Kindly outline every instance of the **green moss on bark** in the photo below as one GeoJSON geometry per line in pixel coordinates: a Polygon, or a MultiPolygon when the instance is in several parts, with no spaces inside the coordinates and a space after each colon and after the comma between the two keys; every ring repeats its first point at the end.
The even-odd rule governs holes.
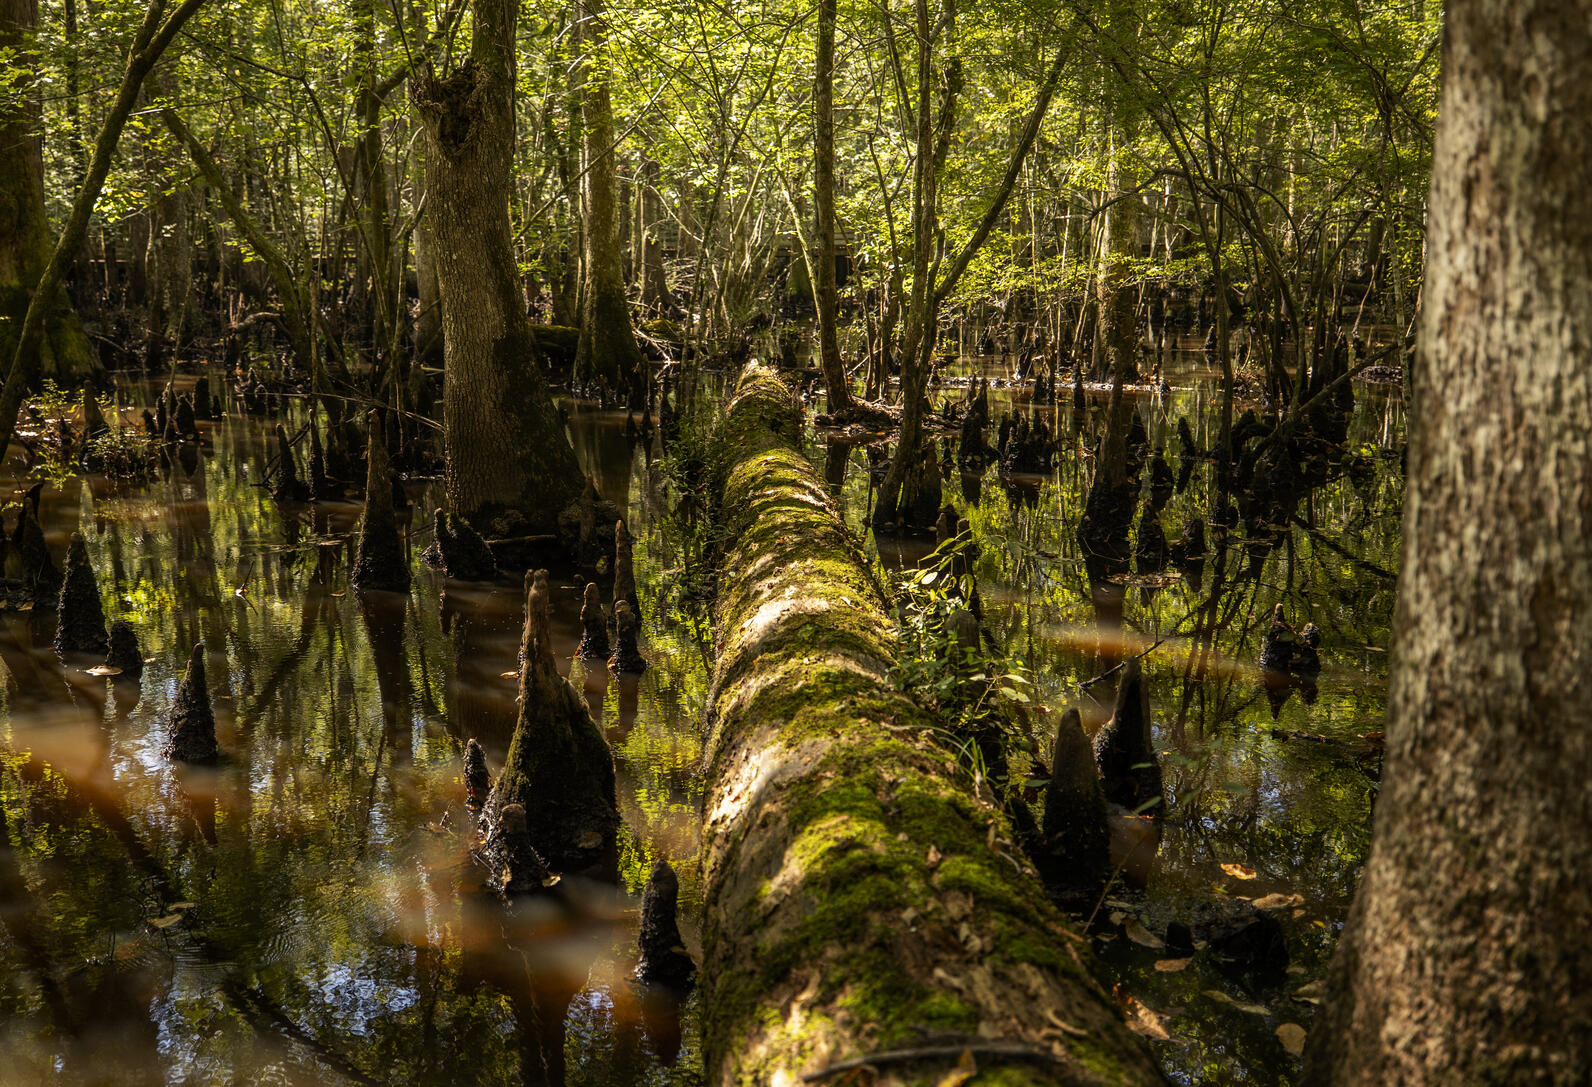
{"type": "MultiPolygon", "coordinates": [[[[721,507],[728,513],[716,622],[720,655],[710,698],[703,978],[707,989],[705,1036],[710,1080],[720,1083],[785,1083],[849,1057],[922,1043],[926,1036],[990,1037],[1027,1043],[1053,1054],[1050,1065],[982,1062],[979,1083],[1160,1083],[1154,1062],[1086,970],[1084,945],[1050,905],[1000,813],[961,787],[950,757],[929,738],[934,721],[886,680],[894,638],[879,588],[798,443],[799,422],[785,389],[768,371],[753,367],[744,377],[718,437],[728,452],[721,507]]],[[[954,1060],[881,1068],[886,1082],[937,1082],[954,1060]]]]}

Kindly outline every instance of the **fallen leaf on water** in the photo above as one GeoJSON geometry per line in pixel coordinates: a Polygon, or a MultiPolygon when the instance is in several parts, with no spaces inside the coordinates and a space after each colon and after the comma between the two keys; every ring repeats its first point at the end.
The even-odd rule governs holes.
{"type": "Polygon", "coordinates": [[[1126,1003],[1127,1024],[1130,1029],[1144,1037],[1160,1041],[1181,1041],[1170,1034],[1164,1025],[1165,1017],[1135,998],[1129,996],[1126,1003]]]}
{"type": "Polygon", "coordinates": [[[1154,965],[1155,971],[1166,973],[1174,973],[1183,971],[1191,962],[1191,958],[1175,958],[1156,961],[1154,965]]]}
{"type": "Polygon", "coordinates": [[[1257,872],[1252,868],[1236,863],[1222,863],[1220,866],[1223,872],[1237,879],[1248,880],[1256,878],[1257,872]]]}
{"type": "Polygon", "coordinates": [[[1129,918],[1125,926],[1125,933],[1132,941],[1146,947],[1157,950],[1164,949],[1165,945],[1164,941],[1153,934],[1136,919],[1129,918]]]}
{"type": "Polygon", "coordinates": [[[97,665],[84,670],[88,675],[99,677],[107,677],[121,675],[123,670],[117,667],[106,665],[97,665]]]}
{"type": "Polygon", "coordinates": [[[1121,910],[1115,910],[1108,915],[1108,922],[1114,926],[1121,926],[1128,918],[1128,914],[1121,910]]]}
{"type": "Polygon", "coordinates": [[[1301,1002],[1320,1005],[1325,994],[1325,980],[1317,980],[1302,986],[1291,994],[1291,999],[1301,1002]]]}
{"type": "Polygon", "coordinates": [[[1306,1031],[1300,1025],[1293,1023],[1284,1023],[1277,1027],[1275,1033],[1282,1046],[1291,1054],[1297,1056],[1302,1054],[1306,1038],[1306,1031]]]}
{"type": "Polygon", "coordinates": [[[1261,910],[1272,910],[1296,906],[1302,906],[1304,901],[1303,896],[1296,894],[1287,895],[1279,893],[1276,893],[1252,900],[1252,905],[1261,910]]]}
{"type": "Polygon", "coordinates": [[[506,671],[501,673],[500,674],[500,678],[513,678],[517,677],[518,673],[514,671],[506,671]]]}
{"type": "Polygon", "coordinates": [[[328,595],[334,598],[341,598],[346,596],[346,590],[344,591],[340,591],[334,592],[328,595]]]}
{"type": "Polygon", "coordinates": [[[964,1048],[957,1064],[953,1069],[938,1081],[937,1087],[959,1087],[978,1074],[978,1069],[970,1049],[964,1048]]]}

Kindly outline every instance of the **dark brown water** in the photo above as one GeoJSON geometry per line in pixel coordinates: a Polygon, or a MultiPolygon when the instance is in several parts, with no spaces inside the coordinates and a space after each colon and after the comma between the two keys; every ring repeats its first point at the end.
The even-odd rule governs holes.
{"type": "MultiPolygon", "coordinates": [[[[0,1082],[458,1082],[689,1083],[701,1079],[692,1014],[643,999],[631,980],[639,893],[654,858],[667,857],[680,870],[688,942],[694,946],[699,737],[707,659],[688,631],[668,620],[654,521],[660,496],[643,456],[621,437],[622,418],[578,415],[573,426],[586,467],[631,511],[650,669],[637,681],[573,663],[574,675],[616,752],[623,827],[617,888],[566,881],[559,899],[504,908],[479,893],[460,772],[463,741],[475,736],[498,767],[513,729],[522,597],[517,576],[494,585],[450,583],[418,564],[413,595],[361,594],[346,583],[357,504],[281,509],[259,485],[269,424],[235,415],[202,427],[208,445],[197,472],[134,488],[68,478],[46,488],[42,520],[58,564],[72,530],[84,531],[109,613],[134,622],[149,662],[141,685],[105,680],[62,665],[51,648],[53,616],[41,611],[0,614],[5,679],[0,737],[0,1082]],[[163,725],[189,647],[203,639],[224,762],[216,771],[176,770],[159,756],[163,725]]],[[[565,663],[573,656],[583,578],[554,570],[554,631],[565,663]]],[[[412,554],[424,548],[438,487],[413,480],[412,554]]],[[[13,457],[0,496],[7,506],[27,483],[13,457]]]]}
{"type": "MultiPolygon", "coordinates": [[[[554,635],[616,754],[623,821],[618,887],[567,881],[558,900],[504,907],[479,894],[459,761],[466,738],[480,739],[496,769],[513,730],[520,581],[465,586],[420,567],[411,597],[358,593],[346,581],[357,503],[283,511],[260,486],[270,424],[236,415],[203,427],[208,445],[196,471],[134,488],[68,478],[46,488],[43,521],[57,557],[74,529],[85,532],[109,615],[133,621],[150,663],[140,686],[90,676],[55,659],[50,614],[0,611],[0,829],[0,1082],[334,1082],[663,1084],[702,1080],[693,1001],[678,1009],[645,1000],[632,983],[637,899],[652,860],[667,857],[681,874],[686,942],[696,951],[699,734],[712,655],[700,615],[680,606],[681,548],[659,466],[621,436],[622,416],[576,413],[571,432],[604,494],[630,510],[650,670],[637,682],[572,662],[583,577],[554,570],[554,635]],[[157,754],[186,650],[203,639],[225,761],[215,772],[176,771],[157,754]]],[[[1035,678],[1031,742],[1043,749],[1053,716],[1078,703],[1092,723],[1109,713],[1110,683],[1081,687],[1126,653],[1144,651],[1167,796],[1159,853],[1120,875],[1102,903],[1095,944],[1107,984],[1160,1015],[1171,1039],[1153,1045],[1181,1082],[1285,1084],[1296,1067],[1275,1028],[1310,1024],[1313,1006],[1294,997],[1321,974],[1367,849],[1378,762],[1365,735],[1381,728],[1402,485],[1403,414],[1396,395],[1362,386],[1350,441],[1373,454],[1371,481],[1334,480],[1309,495],[1281,542],[1252,560],[1238,543],[1208,564],[1199,588],[1176,576],[1125,585],[1121,623],[1098,614],[1074,536],[1087,488],[1096,412],[1074,422],[1068,405],[1046,410],[1063,450],[1049,476],[946,487],[982,546],[977,566],[989,627],[1006,655],[1035,678]],[[1174,955],[1133,940],[1222,897],[1294,896],[1279,911],[1291,954],[1288,970],[1263,976],[1223,968],[1202,951],[1176,972],[1155,967],[1174,955]],[[1275,602],[1297,627],[1310,620],[1323,630],[1323,670],[1311,702],[1292,689],[1275,711],[1254,661],[1275,602]]],[[[1187,413],[1203,446],[1215,432],[1211,381],[1185,357],[1168,393],[1137,400],[1153,444],[1174,441],[1176,417],[1187,413]]],[[[847,469],[838,491],[853,522],[863,523],[870,498],[865,450],[833,460],[847,469]]],[[[1207,515],[1214,482],[1203,466],[1162,518],[1170,540],[1189,516],[1207,515]]],[[[437,484],[412,480],[411,554],[426,546],[437,484]]],[[[0,475],[0,506],[30,483],[14,456],[0,475]]],[[[895,570],[925,549],[889,545],[882,561],[895,570]]],[[[1027,396],[995,390],[994,414],[1027,396]]]]}
{"type": "MultiPolygon", "coordinates": [[[[1171,1040],[1151,1043],[1169,1074],[1179,1083],[1290,1083],[1298,1066],[1275,1032],[1284,1023],[1310,1027],[1316,993],[1368,851],[1386,697],[1387,656],[1400,544],[1404,413],[1398,389],[1360,384],[1348,445],[1368,455],[1375,470],[1358,484],[1341,473],[1306,496],[1276,545],[1251,549],[1241,528],[1208,559],[1197,588],[1173,568],[1120,585],[1122,618],[1100,613],[1076,536],[1091,477],[1090,457],[1103,423],[1103,395],[1075,420],[1069,397],[1042,413],[1063,447],[1054,472],[1004,481],[992,467],[975,486],[950,473],[944,497],[968,518],[980,551],[975,568],[989,629],[1009,660],[1033,677],[1035,705],[1027,740],[1047,757],[1056,715],[1078,705],[1090,731],[1111,715],[1114,681],[1089,683],[1128,655],[1142,653],[1166,795],[1159,850],[1139,852],[1115,878],[1100,906],[1094,944],[1107,986],[1158,1014],[1171,1040]],[[1193,920],[1201,906],[1239,897],[1276,903],[1291,958],[1285,970],[1252,972],[1220,963],[1204,947],[1188,958],[1146,944],[1162,940],[1169,920],[1193,920]],[[1322,671],[1313,689],[1268,689],[1256,660],[1277,603],[1295,628],[1313,621],[1322,632],[1322,671]]],[[[1192,350],[1168,363],[1169,392],[1139,391],[1133,399],[1153,447],[1164,445],[1176,472],[1177,419],[1187,415],[1198,446],[1209,449],[1219,429],[1219,387],[1192,350]]],[[[1168,540],[1176,540],[1190,517],[1209,519],[1216,488],[1214,467],[1202,464],[1160,518],[1168,540]]],[[[863,526],[871,499],[864,451],[853,451],[842,494],[850,521],[863,526]]],[[[1032,411],[1030,392],[1009,384],[990,390],[992,421],[1012,408],[1032,411]]],[[[930,544],[888,542],[882,559],[891,570],[920,563],[930,544]]],[[[960,378],[977,369],[999,384],[1012,376],[996,359],[965,359],[947,372],[960,378]]],[[[934,399],[960,399],[965,390],[947,386],[934,399]]]]}

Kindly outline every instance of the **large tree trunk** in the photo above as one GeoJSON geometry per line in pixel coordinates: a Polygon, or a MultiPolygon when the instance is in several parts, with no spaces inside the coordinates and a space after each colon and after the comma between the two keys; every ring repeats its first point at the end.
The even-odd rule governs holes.
{"type": "MultiPolygon", "coordinates": [[[[55,243],[45,212],[40,99],[29,71],[31,67],[26,54],[19,61],[23,74],[6,90],[5,99],[15,103],[15,109],[0,108],[0,358],[9,359],[17,344],[17,334],[27,310],[31,294],[50,259],[55,243]]],[[[41,352],[41,374],[62,381],[75,381],[97,369],[92,351],[66,295],[62,291],[49,315],[41,352]]],[[[0,51],[32,50],[38,23],[38,0],[0,0],[0,51]]]]}
{"type": "Polygon", "coordinates": [[[801,422],[787,391],[768,371],[752,368],[743,377],[720,435],[729,463],[721,506],[728,518],[715,617],[720,649],[711,696],[704,857],[705,1056],[709,1083],[790,1084],[851,1059],[873,1055],[879,1083],[950,1083],[965,1045],[991,1082],[1109,1085],[1162,1083],[1154,1061],[1083,965],[1083,941],[1050,905],[1031,867],[1021,860],[1003,815],[959,782],[954,760],[929,738],[932,719],[888,680],[893,634],[878,590],[816,472],[798,447],[801,422]],[[920,1060],[889,1059],[881,1053],[926,1050],[920,1060]]]}
{"type": "Polygon", "coordinates": [[[1444,86],[1433,166],[1427,272],[1419,358],[1413,377],[1403,571],[1396,613],[1385,766],[1371,855],[1330,973],[1328,1003],[1308,1045],[1306,1082],[1314,1084],[1584,1084],[1592,1081],[1592,938],[1585,921],[1592,913],[1592,750],[1586,708],[1592,701],[1592,450],[1592,80],[1592,3],[1587,0],[1449,0],[1444,86]]]}
{"type": "Polygon", "coordinates": [[[603,0],[582,0],[583,17],[578,37],[580,52],[579,75],[585,173],[582,190],[584,209],[584,276],[580,330],[575,368],[578,381],[606,402],[615,394],[628,394],[641,386],[644,362],[632,328],[622,266],[611,100],[602,48],[606,35],[603,0]]]}
{"type": "Polygon", "coordinates": [[[815,62],[814,157],[815,252],[813,275],[817,314],[820,363],[825,383],[828,409],[831,414],[842,413],[851,406],[852,399],[838,345],[837,324],[836,249],[834,203],[834,155],[833,78],[837,0],[819,0],[815,62]]]}
{"type": "Polygon", "coordinates": [[[426,163],[427,214],[432,217],[437,274],[441,290],[445,356],[444,431],[447,494],[452,509],[490,537],[556,532],[558,513],[578,498],[584,486],[580,468],[550,394],[526,320],[511,240],[509,208],[514,137],[514,29],[518,6],[513,0],[476,0],[469,60],[443,79],[427,72],[415,81],[414,94],[427,137],[426,163]]]}

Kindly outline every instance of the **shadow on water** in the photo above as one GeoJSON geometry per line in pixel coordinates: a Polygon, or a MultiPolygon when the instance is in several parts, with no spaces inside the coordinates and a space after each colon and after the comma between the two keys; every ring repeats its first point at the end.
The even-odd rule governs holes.
{"type": "MultiPolygon", "coordinates": [[[[707,682],[703,653],[669,618],[656,524],[660,499],[645,456],[623,434],[624,417],[575,411],[571,425],[582,458],[632,525],[648,672],[614,680],[600,662],[573,661],[585,573],[553,569],[553,632],[559,657],[615,749],[622,829],[611,883],[567,877],[547,896],[506,906],[485,892],[461,775],[463,743],[475,737],[500,767],[512,733],[523,600],[517,575],[490,584],[452,582],[418,564],[414,594],[361,593],[346,583],[359,499],[282,508],[261,484],[273,427],[240,414],[201,424],[204,444],[145,487],[75,479],[46,487],[40,520],[56,557],[73,531],[84,532],[109,619],[127,618],[136,628],[147,662],[141,682],[92,675],[53,654],[53,614],[0,608],[0,1036],[5,1082],[214,1081],[643,1084],[701,1082],[692,1010],[635,988],[636,904],[653,861],[667,857],[681,873],[683,936],[695,947],[698,727],[707,682]],[[189,648],[202,640],[222,759],[215,769],[176,769],[160,755],[165,723],[189,648]]],[[[439,484],[415,478],[405,526],[412,558],[426,545],[439,484]]],[[[13,458],[0,484],[0,506],[10,506],[30,482],[13,458]]],[[[612,574],[605,563],[596,577],[606,599],[612,574]]]]}

